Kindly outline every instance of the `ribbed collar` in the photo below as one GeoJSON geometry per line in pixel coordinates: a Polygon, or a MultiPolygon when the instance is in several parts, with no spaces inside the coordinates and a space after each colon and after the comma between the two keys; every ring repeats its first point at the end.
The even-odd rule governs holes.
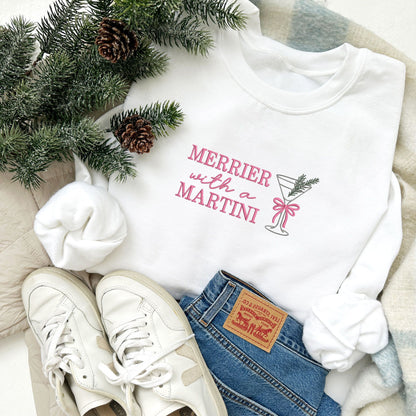
{"type": "Polygon", "coordinates": [[[337,102],[352,86],[358,78],[364,65],[367,50],[356,48],[346,43],[334,49],[323,52],[307,52],[296,50],[271,39],[260,35],[254,31],[250,30],[239,32],[229,30],[218,32],[218,44],[224,60],[229,71],[238,84],[257,100],[274,109],[282,112],[294,114],[304,114],[314,112],[330,106],[337,102]],[[320,86],[312,90],[304,92],[294,92],[274,87],[261,79],[253,70],[245,59],[242,48],[244,43],[261,56],[267,55],[269,59],[276,59],[280,65],[284,63],[288,69],[301,74],[315,76],[331,75],[329,79],[320,86]]]}

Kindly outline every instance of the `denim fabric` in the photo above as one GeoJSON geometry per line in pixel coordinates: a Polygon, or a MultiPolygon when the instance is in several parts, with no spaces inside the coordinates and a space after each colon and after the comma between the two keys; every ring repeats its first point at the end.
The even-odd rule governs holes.
{"type": "Polygon", "coordinates": [[[340,416],[340,406],[323,392],[327,370],[309,356],[302,342],[302,325],[290,316],[287,317],[278,337],[269,353],[223,328],[225,322],[242,290],[245,289],[268,300],[262,293],[222,270],[216,274],[206,287],[201,295],[193,299],[189,297],[182,298],[180,303],[192,327],[201,351],[227,407],[229,416],[250,416],[254,415],[271,416],[340,416]]]}

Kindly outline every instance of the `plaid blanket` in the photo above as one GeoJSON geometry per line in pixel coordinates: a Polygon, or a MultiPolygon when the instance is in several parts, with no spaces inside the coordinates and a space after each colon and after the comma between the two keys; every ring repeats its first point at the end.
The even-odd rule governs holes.
{"type": "Polygon", "coordinates": [[[311,0],[251,0],[260,9],[262,29],[264,34],[294,48],[309,51],[325,51],[346,42],[358,47],[364,47],[400,60],[406,64],[407,70],[405,95],[399,134],[393,169],[400,181],[402,193],[403,226],[404,236],[402,246],[381,296],[391,335],[390,342],[385,349],[372,357],[372,363],[361,372],[343,407],[343,415],[378,416],[416,415],[416,281],[415,276],[416,254],[416,144],[416,63],[373,33],[311,0]]]}

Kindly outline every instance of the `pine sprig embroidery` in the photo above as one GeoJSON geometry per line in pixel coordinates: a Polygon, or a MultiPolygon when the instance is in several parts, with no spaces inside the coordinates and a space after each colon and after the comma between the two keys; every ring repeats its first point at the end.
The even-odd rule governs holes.
{"type": "Polygon", "coordinates": [[[297,179],[292,189],[289,193],[288,195],[289,197],[294,196],[299,193],[301,193],[307,190],[313,185],[318,183],[319,182],[319,178],[315,178],[307,180],[306,179],[306,175],[302,173],[297,179]]]}

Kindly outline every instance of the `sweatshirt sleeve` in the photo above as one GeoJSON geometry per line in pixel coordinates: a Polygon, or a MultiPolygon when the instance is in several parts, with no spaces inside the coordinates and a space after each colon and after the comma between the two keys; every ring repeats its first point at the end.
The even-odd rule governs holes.
{"type": "Polygon", "coordinates": [[[79,181],[67,185],[55,194],[51,198],[38,213],[35,218],[34,230],[55,266],[73,270],[85,270],[102,262],[106,256],[122,243],[127,233],[125,218],[116,200],[102,187],[79,181]]]}
{"type": "MultiPolygon", "coordinates": [[[[87,270],[99,264],[114,250],[123,242],[127,234],[127,228],[124,214],[115,198],[108,192],[109,182],[102,174],[87,167],[79,158],[74,155],[76,180],[55,193],[36,216],[34,223],[34,230],[55,266],[73,270],[87,270]]],[[[105,131],[109,124],[109,120],[114,113],[120,111],[122,107],[118,106],[103,115],[96,123],[105,131]]],[[[105,133],[107,139],[111,138],[112,133],[105,133]]]]}
{"type": "Polygon", "coordinates": [[[376,298],[383,288],[391,266],[398,253],[402,239],[401,216],[401,199],[399,183],[396,177],[392,173],[389,196],[388,207],[371,237],[345,280],[339,289],[337,293],[320,298],[313,306],[310,314],[305,321],[303,339],[305,345],[312,357],[323,364],[326,368],[341,371],[346,371],[367,353],[374,354],[386,346],[388,339],[388,328],[381,304],[376,298]]]}

